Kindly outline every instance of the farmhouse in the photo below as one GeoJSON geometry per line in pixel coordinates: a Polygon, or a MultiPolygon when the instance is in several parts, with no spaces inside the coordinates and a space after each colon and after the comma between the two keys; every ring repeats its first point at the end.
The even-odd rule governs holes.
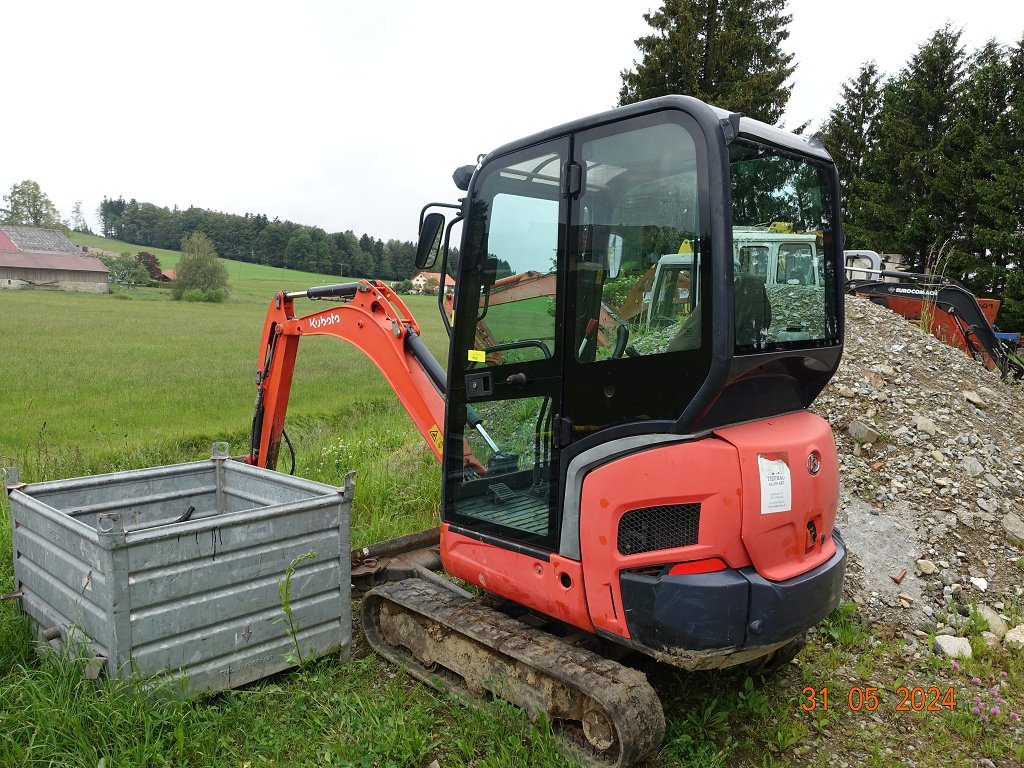
{"type": "MultiPolygon", "coordinates": [[[[424,293],[428,281],[433,280],[438,287],[442,285],[442,277],[441,273],[421,272],[411,279],[414,290],[419,293],[424,293]]],[[[448,275],[444,275],[444,285],[446,289],[454,288],[455,282],[453,278],[448,275]]]]}
{"type": "Polygon", "coordinates": [[[97,258],[86,256],[62,232],[24,226],[0,225],[0,288],[8,289],[31,288],[46,288],[71,291],[107,292],[108,270],[97,258]]]}

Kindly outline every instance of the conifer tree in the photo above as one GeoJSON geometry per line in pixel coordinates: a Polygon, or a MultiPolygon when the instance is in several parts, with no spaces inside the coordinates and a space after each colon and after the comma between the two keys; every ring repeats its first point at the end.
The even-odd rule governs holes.
{"type": "Polygon", "coordinates": [[[643,16],[654,32],[635,41],[643,58],[630,70],[623,71],[618,104],[623,105],[662,95],[677,94],[690,95],[720,107],[742,113],[770,124],[779,124],[793,87],[784,85],[794,71],[793,54],[786,53],[780,48],[789,36],[788,25],[793,17],[783,13],[786,0],[666,0],[660,9],[643,16]]]}
{"type": "Polygon", "coordinates": [[[864,164],[868,151],[875,144],[875,125],[881,106],[881,76],[878,72],[876,63],[872,61],[862,65],[857,77],[849,80],[841,86],[842,101],[831,110],[829,116],[821,130],[821,136],[837,167],[842,185],[844,218],[848,212],[848,201],[855,193],[858,179],[862,176],[864,164]]]}
{"type": "Polygon", "coordinates": [[[864,173],[850,202],[850,233],[864,247],[903,255],[903,264],[916,272],[931,267],[958,234],[958,188],[947,166],[956,153],[957,135],[952,131],[957,118],[956,103],[963,93],[965,57],[959,41],[961,33],[946,26],[934,33],[899,74],[884,86],[882,107],[876,124],[877,142],[864,161],[864,173]]]}

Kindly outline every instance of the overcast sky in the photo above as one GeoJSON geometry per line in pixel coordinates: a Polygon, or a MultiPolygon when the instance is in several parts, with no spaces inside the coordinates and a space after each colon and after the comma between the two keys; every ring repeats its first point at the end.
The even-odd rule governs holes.
{"type": "MultiPolygon", "coordinates": [[[[638,57],[634,41],[649,30],[641,15],[659,5],[649,0],[435,0],[243,2],[177,0],[173,3],[13,0],[2,11],[4,73],[0,84],[0,192],[25,179],[36,180],[65,217],[78,199],[95,229],[97,207],[104,195],[185,208],[191,205],[231,213],[262,213],[334,231],[349,229],[381,238],[415,239],[419,210],[426,201],[455,201],[451,171],[499,145],[550,126],[615,106],[622,72],[638,57]]],[[[1024,3],[1007,0],[864,0],[842,4],[817,0],[789,0],[793,20],[786,48],[795,53],[797,66],[786,125],[819,124],[839,98],[840,84],[856,75],[861,64],[874,58],[882,72],[893,75],[946,21],[961,29],[968,52],[990,38],[1015,45],[1024,34],[1024,3]]]]}

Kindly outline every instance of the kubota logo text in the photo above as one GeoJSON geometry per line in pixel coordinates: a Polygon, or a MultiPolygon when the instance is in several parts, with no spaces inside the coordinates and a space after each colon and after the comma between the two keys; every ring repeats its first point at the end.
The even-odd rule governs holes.
{"type": "Polygon", "coordinates": [[[317,329],[328,326],[341,323],[341,319],[339,315],[333,312],[332,314],[320,317],[314,317],[310,319],[309,324],[313,329],[317,329]]]}

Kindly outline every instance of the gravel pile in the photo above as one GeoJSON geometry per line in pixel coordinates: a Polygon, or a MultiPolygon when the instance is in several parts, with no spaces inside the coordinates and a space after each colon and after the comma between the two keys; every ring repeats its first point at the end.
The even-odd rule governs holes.
{"type": "Polygon", "coordinates": [[[969,606],[978,605],[1005,619],[1024,605],[1024,521],[1024,419],[1024,388],[988,371],[961,351],[948,346],[894,313],[859,297],[847,297],[845,351],[840,369],[812,408],[831,423],[839,449],[842,493],[838,524],[852,552],[847,595],[867,607],[872,617],[920,633],[925,629],[955,636],[969,606]]]}

